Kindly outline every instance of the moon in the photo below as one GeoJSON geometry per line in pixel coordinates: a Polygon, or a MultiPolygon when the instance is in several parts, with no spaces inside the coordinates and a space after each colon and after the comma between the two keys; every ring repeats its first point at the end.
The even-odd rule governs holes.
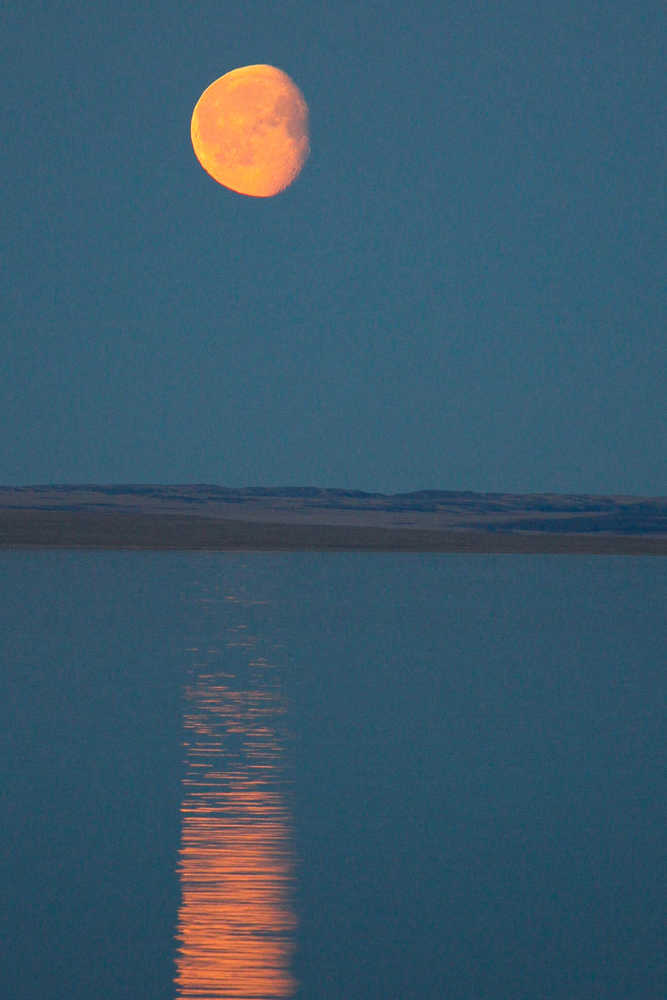
{"type": "Polygon", "coordinates": [[[309,154],[308,106],[299,88],[285,72],[271,65],[259,64],[234,69],[212,82],[201,95],[194,108],[191,123],[191,136],[194,153],[204,170],[220,184],[240,194],[255,197],[272,197],[287,188],[298,176],[309,154]]]}

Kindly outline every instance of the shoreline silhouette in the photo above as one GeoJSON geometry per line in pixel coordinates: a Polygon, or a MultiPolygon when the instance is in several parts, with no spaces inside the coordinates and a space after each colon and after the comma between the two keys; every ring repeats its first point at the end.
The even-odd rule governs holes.
{"type": "Polygon", "coordinates": [[[312,487],[252,487],[237,489],[207,485],[48,485],[42,486],[0,487],[0,548],[89,548],[150,550],[371,551],[514,553],[667,554],[667,498],[579,494],[521,494],[426,490],[397,495],[312,487]]]}

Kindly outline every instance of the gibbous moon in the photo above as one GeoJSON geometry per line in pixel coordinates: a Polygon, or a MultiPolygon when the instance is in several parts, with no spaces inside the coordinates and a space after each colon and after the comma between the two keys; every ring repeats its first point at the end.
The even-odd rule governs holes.
{"type": "Polygon", "coordinates": [[[194,152],[204,170],[220,184],[240,194],[257,197],[268,197],[278,194],[296,179],[309,153],[308,108],[301,91],[287,74],[274,66],[258,64],[232,70],[209,85],[194,106],[191,123],[191,136],[194,152]]]}

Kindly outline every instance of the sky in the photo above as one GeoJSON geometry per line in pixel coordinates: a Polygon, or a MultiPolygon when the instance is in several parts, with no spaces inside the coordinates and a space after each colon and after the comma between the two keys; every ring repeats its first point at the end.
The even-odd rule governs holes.
{"type": "Polygon", "coordinates": [[[667,494],[664,74],[667,12],[657,0],[472,3],[468,0],[397,2],[162,2],[36,2],[12,5],[4,15],[4,315],[0,394],[0,483],[215,483],[228,486],[313,485],[392,492],[428,489],[667,494]],[[214,183],[193,156],[189,130],[192,108],[207,84],[231,69],[253,63],[273,63],[294,78],[310,107],[311,155],[296,183],[274,199],[243,198],[214,183]]]}

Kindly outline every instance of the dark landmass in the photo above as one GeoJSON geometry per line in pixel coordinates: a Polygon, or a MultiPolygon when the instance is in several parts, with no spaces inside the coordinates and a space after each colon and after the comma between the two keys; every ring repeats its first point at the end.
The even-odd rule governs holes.
{"type": "Polygon", "coordinates": [[[620,496],[479,493],[429,490],[393,495],[311,487],[290,487],[233,489],[210,485],[161,486],[157,485],[50,485],[0,488],[0,548],[37,548],[41,547],[169,550],[332,550],[628,554],[667,555],[667,498],[620,496]]]}

